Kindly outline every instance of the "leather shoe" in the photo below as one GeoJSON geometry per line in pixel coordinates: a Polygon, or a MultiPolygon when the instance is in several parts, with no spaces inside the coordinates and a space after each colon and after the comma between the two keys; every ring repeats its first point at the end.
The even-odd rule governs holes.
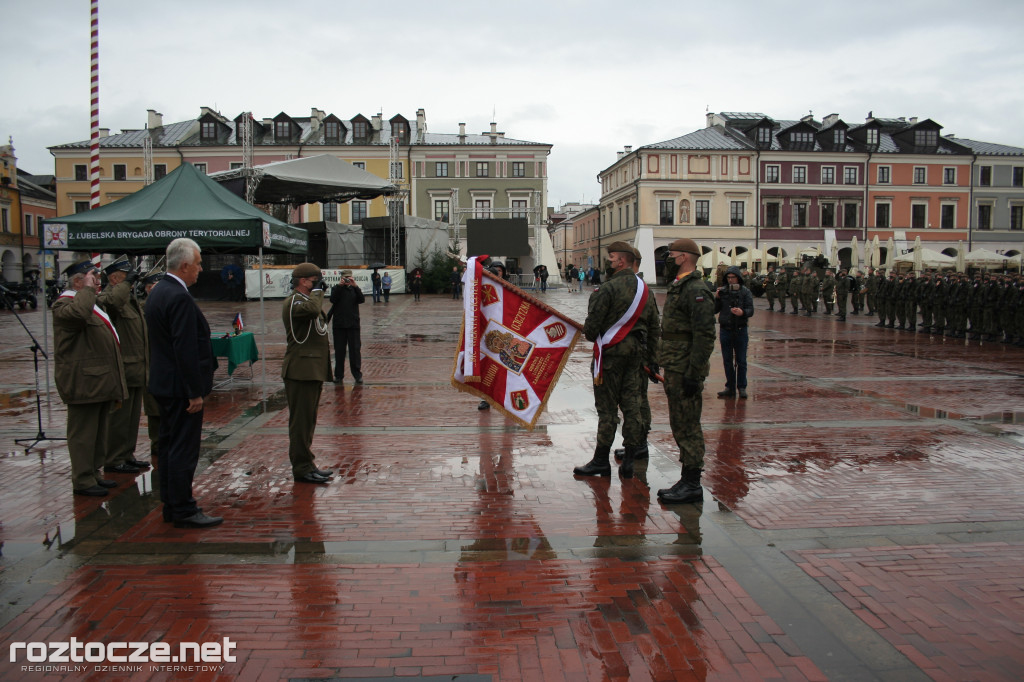
{"type": "Polygon", "coordinates": [[[363,384],[363,380],[361,376],[355,378],[354,383],[357,385],[361,385],[363,384]]]}
{"type": "Polygon", "coordinates": [[[133,474],[137,474],[142,470],[138,467],[127,463],[123,463],[113,466],[108,466],[104,467],[104,471],[108,473],[133,474]]]}
{"type": "Polygon", "coordinates": [[[223,521],[223,517],[216,517],[208,516],[202,512],[198,512],[193,515],[184,519],[174,521],[174,528],[206,528],[220,525],[223,521]]]}
{"type": "Polygon", "coordinates": [[[326,476],[322,475],[316,471],[312,471],[300,476],[293,477],[295,482],[315,484],[325,484],[330,482],[330,479],[326,476]]]}
{"type": "Polygon", "coordinates": [[[315,472],[321,476],[325,477],[329,477],[333,475],[334,471],[332,470],[324,470],[316,469],[315,472]]]}
{"type": "Polygon", "coordinates": [[[739,396],[739,398],[744,399],[748,398],[747,394],[746,389],[742,388],[738,390],[739,396]]]}
{"type": "Polygon", "coordinates": [[[735,391],[731,390],[724,390],[717,393],[717,398],[730,398],[736,396],[735,391]]]}
{"type": "Polygon", "coordinates": [[[115,481],[107,479],[97,479],[98,486],[105,488],[112,488],[117,487],[118,484],[115,481]]]}
{"type": "Polygon", "coordinates": [[[74,489],[73,492],[75,495],[90,496],[104,496],[108,495],[108,491],[104,487],[96,486],[92,486],[82,489],[74,489]]]}
{"type": "Polygon", "coordinates": [[[126,463],[132,466],[136,467],[140,469],[147,469],[151,467],[150,463],[146,461],[138,460],[133,458],[126,461],[126,463]]]}

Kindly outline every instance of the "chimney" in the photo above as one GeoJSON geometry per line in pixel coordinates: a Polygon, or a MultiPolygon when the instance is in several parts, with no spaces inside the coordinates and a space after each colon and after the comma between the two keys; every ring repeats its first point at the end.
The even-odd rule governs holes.
{"type": "Polygon", "coordinates": [[[162,114],[152,109],[147,109],[147,128],[152,129],[162,127],[162,114]]]}
{"type": "Polygon", "coordinates": [[[382,113],[372,115],[372,129],[378,131],[382,130],[382,113]]]}
{"type": "Polygon", "coordinates": [[[273,130],[273,126],[274,122],[272,118],[263,118],[262,123],[265,130],[273,130]]]}
{"type": "Polygon", "coordinates": [[[490,125],[490,134],[494,134],[497,133],[497,126],[496,122],[491,122],[490,125]]]}
{"type": "Polygon", "coordinates": [[[630,145],[625,145],[624,148],[624,153],[628,155],[632,152],[632,146],[630,145]]]}
{"type": "Polygon", "coordinates": [[[620,159],[624,157],[626,153],[627,152],[622,151],[618,151],[617,154],[617,159],[620,159]]]}
{"type": "Polygon", "coordinates": [[[803,122],[809,123],[814,121],[813,115],[814,114],[810,113],[809,114],[802,117],[801,117],[800,121],[803,122]]]}
{"type": "Polygon", "coordinates": [[[826,128],[836,123],[839,119],[839,115],[836,113],[832,113],[823,118],[822,125],[826,128]]]}
{"type": "Polygon", "coordinates": [[[100,128],[99,131],[99,136],[100,138],[104,138],[108,137],[110,133],[110,129],[108,128],[100,128]]]}
{"type": "Polygon", "coordinates": [[[426,125],[425,116],[425,108],[419,108],[416,112],[416,120],[417,130],[419,134],[425,133],[427,129],[426,125]]]}
{"type": "Polygon", "coordinates": [[[715,125],[715,112],[706,112],[706,127],[709,128],[715,125]]]}
{"type": "Polygon", "coordinates": [[[914,116],[916,117],[911,117],[908,122],[912,125],[916,125],[918,122],[918,117],[914,116]]]}
{"type": "Polygon", "coordinates": [[[459,139],[460,143],[465,143],[466,139],[466,123],[462,122],[464,123],[459,123],[459,139]]]}

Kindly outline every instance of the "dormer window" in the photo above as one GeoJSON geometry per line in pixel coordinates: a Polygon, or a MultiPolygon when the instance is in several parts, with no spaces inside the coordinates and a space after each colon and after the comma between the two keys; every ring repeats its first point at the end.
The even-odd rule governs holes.
{"type": "Polygon", "coordinates": [[[401,120],[391,121],[391,135],[401,141],[407,138],[408,134],[408,124],[404,121],[401,120]]]}
{"type": "Polygon", "coordinates": [[[217,136],[217,125],[216,121],[209,120],[211,121],[203,121],[201,124],[201,138],[203,141],[216,140],[217,136]]]}
{"type": "Polygon", "coordinates": [[[879,132],[877,128],[868,128],[866,131],[866,143],[869,145],[877,145],[879,142],[879,132]]]}
{"type": "Polygon", "coordinates": [[[789,134],[789,139],[792,144],[809,144],[813,142],[813,134],[808,131],[794,131],[789,134]]]}
{"type": "Polygon", "coordinates": [[[833,141],[834,145],[839,146],[845,145],[845,130],[840,128],[833,131],[833,141]]]}
{"type": "Polygon", "coordinates": [[[918,147],[933,147],[937,146],[938,136],[938,130],[915,130],[914,135],[914,144],[918,147]]]}
{"type": "Polygon", "coordinates": [[[275,121],[274,126],[274,132],[275,140],[288,140],[291,136],[291,126],[290,122],[286,120],[275,121]]]}
{"type": "Polygon", "coordinates": [[[326,121],[324,125],[324,132],[326,141],[337,142],[341,140],[341,124],[337,121],[326,121]]]}
{"type": "Polygon", "coordinates": [[[355,120],[353,123],[353,136],[357,139],[366,139],[368,136],[368,123],[363,120],[355,120]]]}
{"type": "Polygon", "coordinates": [[[762,145],[768,146],[771,142],[771,128],[767,126],[763,126],[758,128],[757,133],[757,144],[762,145]]]}

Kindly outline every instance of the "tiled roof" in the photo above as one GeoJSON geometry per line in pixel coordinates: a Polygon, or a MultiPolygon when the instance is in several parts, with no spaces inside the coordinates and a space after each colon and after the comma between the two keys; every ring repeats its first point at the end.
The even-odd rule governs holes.
{"type": "MultiPolygon", "coordinates": [[[[100,139],[100,148],[142,148],[145,135],[153,135],[153,147],[240,146],[240,142],[237,138],[234,120],[223,123],[229,132],[220,134],[214,144],[202,141],[198,120],[186,120],[151,129],[127,130],[100,139]]],[[[292,146],[297,144],[335,146],[340,143],[326,143],[323,124],[314,132],[311,117],[298,117],[290,119],[300,128],[300,133],[288,141],[279,143],[274,140],[273,128],[254,134],[254,146],[265,146],[278,144],[292,146]]],[[[467,134],[462,138],[457,134],[424,133],[420,141],[415,120],[409,122],[409,143],[416,145],[469,145],[492,146],[492,138],[487,134],[467,134]]],[[[345,135],[340,144],[345,145],[390,145],[391,129],[389,122],[385,120],[380,130],[373,130],[369,140],[356,142],[353,133],[354,125],[351,119],[341,121],[345,128],[345,135]]],[[[531,145],[549,145],[549,143],[533,142],[503,137],[496,137],[493,145],[502,146],[531,145]]],[[[66,149],[89,148],[90,140],[53,145],[50,149],[66,149]]]]}
{"type": "MultiPolygon", "coordinates": [[[[746,150],[752,148],[752,144],[743,142],[735,136],[726,134],[723,128],[716,127],[702,129],[676,138],[665,141],[642,146],[641,149],[715,150],[746,150]]],[[[739,133],[740,138],[744,137],[739,133]]]]}
{"type": "Polygon", "coordinates": [[[1024,148],[1016,147],[961,138],[953,137],[948,137],[957,143],[967,147],[979,155],[1008,156],[1024,156],[1024,148]]]}

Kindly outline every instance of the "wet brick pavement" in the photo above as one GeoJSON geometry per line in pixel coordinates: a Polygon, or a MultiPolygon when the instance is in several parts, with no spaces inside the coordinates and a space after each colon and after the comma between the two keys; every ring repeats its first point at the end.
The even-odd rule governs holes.
{"type": "MultiPolygon", "coordinates": [[[[71,495],[66,447],[54,440],[27,452],[13,440],[38,434],[31,343],[11,313],[0,313],[0,680],[85,679],[304,680],[308,679],[535,680],[1009,680],[1024,678],[1024,427],[1024,351],[1001,344],[970,342],[874,328],[875,317],[815,318],[757,311],[751,331],[749,400],[716,400],[724,378],[717,350],[705,392],[704,425],[708,448],[704,505],[661,506],[651,493],[679,477],[664,393],[652,385],[651,458],[634,479],[574,479],[571,473],[593,450],[596,420],[589,380],[589,343],[576,349],[536,431],[525,431],[448,386],[461,309],[447,297],[394,297],[389,305],[363,305],[364,386],[326,384],[314,446],[320,466],[337,470],[329,487],[293,484],[286,461],[287,421],[279,372],[284,348],[278,301],[266,302],[267,323],[252,381],[237,379],[209,399],[196,495],[204,509],[227,520],[214,530],[179,530],[162,523],[151,474],[120,476],[115,494],[101,501],[71,495]],[[86,642],[234,642],[236,659],[213,671],[150,669],[135,671],[40,672],[8,660],[11,642],[61,642],[73,637],[86,642]]],[[[66,412],[54,392],[42,411],[45,436],[62,436],[66,412]]],[[[547,302],[582,322],[587,297],[554,290],[547,302]]],[[[214,331],[227,331],[238,304],[203,302],[214,331]]],[[[259,303],[240,306],[251,330],[261,332],[259,303]]],[[[26,312],[22,319],[42,339],[42,312],[26,312]]],[[[149,455],[144,426],[136,453],[149,455]]]]}

